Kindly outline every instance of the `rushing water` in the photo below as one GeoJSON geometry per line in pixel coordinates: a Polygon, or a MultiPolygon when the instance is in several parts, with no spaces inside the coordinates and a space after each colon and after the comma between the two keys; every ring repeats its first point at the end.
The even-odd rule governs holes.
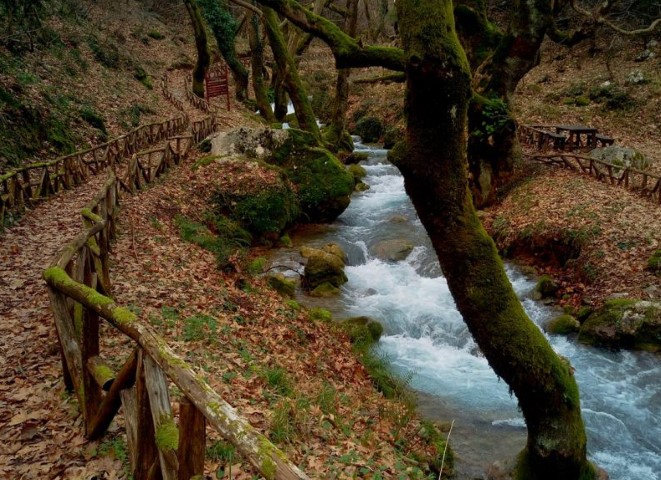
{"type": "MultiPolygon", "coordinates": [[[[498,379],[479,352],[456,309],[425,231],[403,187],[403,179],[396,168],[387,162],[385,150],[366,147],[358,143],[356,148],[370,154],[363,164],[369,174],[364,181],[372,187],[366,192],[354,195],[350,206],[328,231],[304,239],[309,245],[338,242],[348,254],[347,274],[349,279],[338,299],[323,304],[341,316],[367,315],[381,321],[385,331],[378,347],[380,353],[388,358],[396,372],[410,378],[412,388],[420,392],[420,410],[423,415],[445,421],[456,420],[452,438],[461,478],[475,478],[493,461],[513,456],[525,444],[525,424],[505,383],[498,379]],[[380,261],[372,253],[375,243],[390,239],[403,239],[416,246],[406,260],[397,263],[380,261]]],[[[551,336],[550,341],[557,352],[571,360],[580,389],[590,457],[608,471],[612,480],[660,480],[661,475],[661,364],[655,355],[630,352],[610,352],[587,347],[562,336],[551,336]]],[[[509,266],[508,274],[529,315],[539,325],[557,312],[528,298],[535,284],[509,266]]],[[[282,251],[280,262],[290,253],[282,251]]]]}

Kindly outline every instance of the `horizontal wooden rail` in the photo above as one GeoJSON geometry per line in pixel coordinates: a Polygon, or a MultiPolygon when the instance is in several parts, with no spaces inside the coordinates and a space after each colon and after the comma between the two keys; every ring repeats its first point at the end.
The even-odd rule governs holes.
{"type": "Polygon", "coordinates": [[[598,180],[616,186],[621,186],[661,206],[661,176],[653,174],[630,167],[623,167],[603,160],[576,154],[560,152],[525,155],[530,159],[553,165],[561,166],[592,176],[598,180]]]}
{"type": "Polygon", "coordinates": [[[104,435],[118,411],[123,408],[133,477],[139,480],[161,477],[166,480],[188,479],[203,474],[206,436],[204,424],[209,423],[245,457],[267,479],[308,479],[306,475],[275,446],[244,419],[223,399],[147,325],[139,321],[131,311],[116,304],[111,297],[112,286],[109,272],[111,243],[115,237],[121,196],[126,192],[132,193],[157,178],[185,157],[195,143],[212,133],[218,125],[212,116],[191,124],[191,135],[173,135],[163,146],[133,153],[123,172],[116,174],[112,170],[100,191],[81,211],[84,230],[58,253],[43,274],[48,290],[60,347],[65,385],[76,393],[84,421],[86,438],[97,439],[104,435]],[[135,342],[136,346],[118,371],[111,369],[102,359],[99,334],[101,321],[105,321],[135,342]],[[168,390],[170,382],[178,386],[184,396],[180,406],[178,422],[174,420],[168,390]]]}
{"type": "Polygon", "coordinates": [[[138,320],[135,314],[129,310],[116,304],[111,298],[101,295],[95,290],[70,278],[61,267],[51,267],[44,272],[44,277],[54,295],[62,295],[83,305],[85,309],[90,310],[136,342],[142,349],[145,355],[154,361],[168,378],[176,385],[186,397],[204,416],[210,424],[220,432],[223,437],[235,445],[241,454],[252,463],[255,468],[268,478],[287,479],[302,479],[308,477],[288,460],[282,451],[276,447],[265,437],[258,432],[226,402],[180,357],[170,348],[165,340],[154,332],[151,327],[138,320]]]}

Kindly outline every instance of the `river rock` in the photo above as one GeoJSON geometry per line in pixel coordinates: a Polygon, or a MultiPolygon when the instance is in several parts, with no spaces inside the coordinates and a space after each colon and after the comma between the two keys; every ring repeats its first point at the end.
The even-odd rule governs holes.
{"type": "Polygon", "coordinates": [[[642,349],[656,352],[661,351],[661,302],[646,301],[633,299],[614,299],[606,301],[603,306],[588,317],[581,327],[578,339],[584,343],[612,348],[619,348],[642,349]]]}
{"type": "Polygon", "coordinates": [[[284,297],[293,297],[295,293],[296,285],[296,281],[287,278],[281,273],[276,273],[268,276],[267,281],[268,285],[270,286],[284,297]]]}
{"type": "Polygon", "coordinates": [[[377,258],[386,261],[398,262],[406,259],[413,249],[413,245],[407,241],[402,239],[396,239],[392,240],[387,240],[379,242],[372,248],[377,258]]]}
{"type": "Polygon", "coordinates": [[[353,317],[342,320],[340,324],[350,337],[353,343],[359,343],[365,345],[369,345],[378,342],[383,332],[383,326],[378,321],[366,316],[361,316],[357,317],[353,317]]]}
{"type": "Polygon", "coordinates": [[[593,158],[605,161],[618,166],[634,168],[640,170],[646,170],[651,164],[651,160],[647,159],[643,154],[632,148],[612,145],[607,147],[594,149],[590,152],[590,156],[593,158]]]}
{"type": "MultiPolygon", "coordinates": [[[[309,291],[313,291],[321,285],[326,283],[336,288],[347,282],[347,278],[344,272],[345,261],[337,254],[326,251],[309,247],[305,247],[301,249],[301,253],[307,260],[304,271],[304,279],[306,287],[309,291]]],[[[326,287],[325,292],[328,290],[326,287]]]]}
{"type": "Polygon", "coordinates": [[[570,315],[565,314],[556,317],[548,322],[544,327],[544,330],[549,333],[556,334],[567,334],[574,333],[578,332],[580,328],[580,324],[577,319],[570,315]]]}

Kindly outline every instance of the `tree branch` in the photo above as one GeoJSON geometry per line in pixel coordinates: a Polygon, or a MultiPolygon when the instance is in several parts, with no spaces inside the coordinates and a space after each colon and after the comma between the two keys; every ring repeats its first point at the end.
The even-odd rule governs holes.
{"type": "Polygon", "coordinates": [[[261,17],[262,15],[262,11],[257,7],[249,3],[242,0],[229,0],[230,2],[247,9],[252,11],[261,17]]]}
{"type": "Polygon", "coordinates": [[[352,68],[372,66],[379,66],[398,71],[404,71],[405,65],[405,59],[404,52],[400,49],[392,47],[369,46],[363,47],[331,21],[306,9],[294,0],[256,0],[261,4],[274,9],[298,27],[318,37],[326,43],[331,49],[335,58],[337,68],[352,68]]]}
{"type": "Polygon", "coordinates": [[[621,34],[629,36],[643,35],[645,34],[652,33],[661,23],[661,18],[657,18],[646,27],[632,30],[626,30],[606,18],[603,13],[611,8],[611,2],[608,2],[594,14],[580,5],[576,0],[570,0],[571,7],[578,13],[588,18],[592,19],[595,23],[604,25],[621,34]]]}

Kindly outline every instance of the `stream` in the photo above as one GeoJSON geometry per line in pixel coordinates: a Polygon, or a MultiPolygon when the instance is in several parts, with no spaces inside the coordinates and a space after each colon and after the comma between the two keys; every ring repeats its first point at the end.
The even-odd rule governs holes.
{"type": "MultiPolygon", "coordinates": [[[[328,228],[294,237],[295,245],[319,246],[332,242],[339,243],[348,255],[346,272],[349,279],[338,298],[316,299],[300,295],[301,303],[330,309],[336,318],[365,315],[380,321],[385,328],[377,352],[387,358],[395,372],[408,379],[419,398],[418,410],[423,417],[444,422],[455,421],[450,441],[455,451],[456,478],[481,478],[489,464],[514,456],[525,445],[526,427],[514,397],[510,396],[507,385],[497,378],[476,346],[455,306],[424,228],[404,190],[403,179],[398,170],[386,161],[386,150],[366,146],[356,142],[356,150],[368,153],[368,159],[361,163],[369,173],[364,180],[371,188],[364,193],[355,193],[347,210],[328,228]],[[379,261],[372,253],[377,242],[400,238],[415,246],[404,262],[379,261]]],[[[588,456],[608,472],[612,480],[661,480],[661,363],[657,356],[641,352],[613,352],[584,346],[565,336],[549,336],[555,351],[571,360],[581,394],[582,410],[588,436],[588,456]]],[[[508,275],[528,314],[538,326],[558,312],[530,298],[535,283],[508,264],[508,275]]],[[[272,260],[274,264],[290,264],[300,270],[299,258],[293,249],[281,249],[272,260]]]]}

